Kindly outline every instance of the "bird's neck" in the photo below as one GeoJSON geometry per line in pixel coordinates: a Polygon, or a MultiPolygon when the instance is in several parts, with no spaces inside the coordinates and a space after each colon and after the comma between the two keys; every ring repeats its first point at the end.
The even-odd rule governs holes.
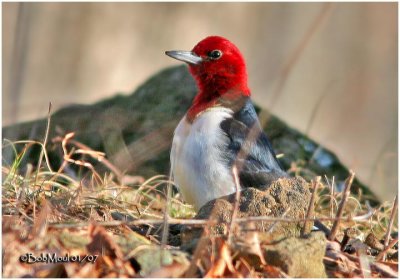
{"type": "Polygon", "coordinates": [[[193,122],[195,118],[203,112],[213,107],[230,107],[237,103],[250,96],[250,91],[247,86],[247,82],[243,84],[237,84],[234,86],[227,87],[223,84],[213,85],[204,85],[199,86],[199,91],[197,95],[196,95],[188,112],[187,115],[189,122],[193,122]]]}

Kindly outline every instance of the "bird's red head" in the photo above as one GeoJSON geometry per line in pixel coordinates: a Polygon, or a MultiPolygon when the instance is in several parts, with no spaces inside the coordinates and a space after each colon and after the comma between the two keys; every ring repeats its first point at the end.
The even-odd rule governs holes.
{"type": "Polygon", "coordinates": [[[202,62],[198,64],[189,64],[190,71],[196,80],[198,84],[200,91],[210,92],[215,91],[221,95],[232,90],[240,94],[244,94],[248,95],[249,91],[247,84],[247,75],[245,62],[243,57],[238,48],[228,40],[222,37],[216,36],[210,36],[201,41],[193,48],[192,52],[202,58],[202,62]]]}
{"type": "Polygon", "coordinates": [[[188,63],[190,71],[196,81],[200,91],[197,95],[189,112],[189,117],[193,117],[203,110],[215,105],[219,98],[234,99],[243,96],[250,96],[250,91],[247,85],[247,73],[244,59],[238,48],[228,40],[219,36],[210,36],[201,41],[190,51],[169,51],[165,53],[174,58],[188,63]]]}

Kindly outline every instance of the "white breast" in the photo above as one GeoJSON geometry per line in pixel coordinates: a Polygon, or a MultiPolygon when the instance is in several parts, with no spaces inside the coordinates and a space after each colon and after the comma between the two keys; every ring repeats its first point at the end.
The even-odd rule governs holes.
{"type": "Polygon", "coordinates": [[[171,153],[171,165],[174,182],[180,190],[185,201],[193,205],[197,211],[202,206],[209,201],[222,196],[230,194],[235,192],[235,187],[231,171],[222,160],[221,153],[228,140],[224,134],[220,127],[220,122],[232,116],[232,110],[223,108],[213,108],[199,115],[191,125],[187,120],[185,116],[180,122],[175,131],[171,153]]]}

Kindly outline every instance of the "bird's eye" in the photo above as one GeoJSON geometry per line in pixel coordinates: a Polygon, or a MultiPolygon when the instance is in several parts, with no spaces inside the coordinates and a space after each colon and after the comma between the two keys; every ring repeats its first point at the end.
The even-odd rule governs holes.
{"type": "Polygon", "coordinates": [[[210,51],[208,54],[208,57],[211,59],[215,60],[219,59],[222,55],[222,52],[219,50],[212,50],[214,51],[210,51]]]}

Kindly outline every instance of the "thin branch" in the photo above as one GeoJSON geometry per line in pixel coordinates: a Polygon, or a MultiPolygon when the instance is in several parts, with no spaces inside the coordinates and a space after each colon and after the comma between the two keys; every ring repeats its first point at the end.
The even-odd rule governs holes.
{"type": "Polygon", "coordinates": [[[171,184],[172,174],[172,168],[169,175],[169,179],[167,183],[167,190],[165,206],[164,210],[163,221],[162,225],[163,225],[162,229],[161,246],[162,251],[160,255],[160,266],[164,266],[163,261],[165,259],[165,255],[168,241],[169,229],[169,223],[170,215],[169,217],[170,209],[170,205],[171,201],[170,199],[172,195],[172,188],[171,184]]]}
{"type": "Polygon", "coordinates": [[[382,261],[385,257],[386,254],[390,249],[391,248],[398,242],[398,238],[393,239],[379,254],[378,254],[376,258],[376,261],[382,261]]]}
{"type": "Polygon", "coordinates": [[[332,176],[332,183],[330,184],[328,179],[326,175],[325,176],[325,180],[330,189],[330,198],[329,202],[330,206],[330,217],[333,217],[334,207],[334,202],[333,204],[334,198],[334,184],[335,178],[336,177],[332,176]]]}
{"type": "MultiPolygon", "coordinates": [[[[384,242],[385,250],[386,250],[388,246],[391,233],[392,228],[393,226],[395,215],[398,205],[398,195],[396,195],[393,204],[391,214],[387,231],[385,237],[384,242]]],[[[383,259],[385,259],[385,256],[383,256],[383,259]]]]}
{"type": "Polygon", "coordinates": [[[368,212],[366,214],[354,217],[353,220],[354,221],[363,221],[368,219],[373,216],[376,211],[376,210],[371,207],[368,200],[367,199],[366,203],[365,203],[368,209],[368,212]]]}
{"type": "Polygon", "coordinates": [[[305,33],[302,39],[289,57],[282,69],[280,75],[277,86],[271,97],[270,109],[274,106],[276,101],[278,98],[292,70],[302,55],[314,36],[317,32],[318,28],[321,27],[323,22],[327,17],[332,8],[333,4],[331,3],[325,3],[318,14],[308,28],[305,33]]]}
{"type": "Polygon", "coordinates": [[[52,104],[50,101],[49,105],[47,117],[47,123],[46,128],[45,135],[43,143],[43,148],[40,153],[39,158],[36,174],[36,179],[35,184],[37,184],[38,173],[39,173],[41,166],[48,139],[49,132],[51,121],[51,112],[52,104]]]}
{"type": "Polygon", "coordinates": [[[371,265],[371,269],[376,271],[384,278],[398,278],[398,273],[392,269],[388,266],[381,263],[374,262],[376,263],[374,263],[369,264],[371,265]]]}
{"type": "MultiPolygon", "coordinates": [[[[114,173],[117,177],[120,182],[122,182],[123,173],[105,157],[102,157],[101,160],[97,160],[101,163],[114,173]]],[[[100,153],[97,151],[95,151],[88,146],[76,140],[72,139],[71,138],[70,143],[75,145],[79,148],[82,149],[87,150],[94,153],[100,153]]]]}
{"type": "Polygon", "coordinates": [[[71,158],[71,155],[76,154],[75,147],[71,147],[74,152],[68,153],[67,145],[71,139],[75,136],[75,132],[71,132],[69,133],[68,133],[62,138],[61,143],[62,148],[63,152],[63,157],[64,161],[80,166],[87,168],[91,171],[93,175],[92,179],[97,179],[100,184],[103,184],[102,178],[99,174],[94,168],[92,164],[83,160],[75,160],[71,158]]]}
{"type": "MultiPolygon", "coordinates": [[[[314,207],[316,195],[316,191],[318,186],[319,186],[321,178],[319,175],[314,181],[313,179],[312,187],[313,187],[310,201],[306,216],[306,218],[311,218],[312,215],[313,217],[314,211],[314,207]]],[[[301,231],[301,235],[303,236],[311,231],[312,227],[312,223],[308,222],[305,222],[301,231]]]]}
{"type": "MultiPolygon", "coordinates": [[[[342,218],[344,217],[336,218],[323,217],[317,218],[288,218],[280,217],[258,216],[253,217],[237,218],[236,221],[237,223],[258,222],[264,221],[269,222],[280,222],[291,223],[295,222],[316,221],[353,221],[355,217],[342,218]]],[[[164,224],[164,219],[137,219],[137,220],[126,222],[128,221],[117,221],[99,222],[96,224],[103,226],[116,226],[125,225],[130,226],[147,224],[150,225],[164,224]]],[[[200,226],[217,224],[220,222],[206,219],[183,219],[169,218],[168,220],[170,224],[192,225],[196,225],[200,226]]],[[[54,223],[49,225],[49,227],[54,228],[73,228],[86,227],[90,225],[90,223],[84,223],[66,224],[54,223]]],[[[367,219],[363,222],[369,222],[367,219]]]]}
{"type": "Polygon", "coordinates": [[[171,188],[171,184],[169,183],[168,182],[167,187],[166,204],[164,209],[163,222],[163,226],[161,246],[164,250],[165,248],[167,243],[169,227],[169,222],[170,216],[169,218],[170,206],[171,188]]]}
{"type": "Polygon", "coordinates": [[[362,250],[358,250],[356,251],[356,255],[358,258],[358,263],[360,271],[361,277],[362,278],[371,278],[371,272],[368,257],[362,250]]]}
{"type": "MultiPolygon", "coordinates": [[[[268,233],[272,232],[272,231],[277,223],[281,221],[276,221],[274,222],[270,225],[266,231],[268,233]]],[[[284,213],[279,217],[284,218],[285,218],[287,214],[288,214],[291,209],[291,207],[289,206],[284,213]]]]}
{"type": "MultiPolygon", "coordinates": [[[[335,83],[335,80],[331,80],[326,86],[323,92],[319,96],[312,110],[311,115],[308,122],[306,127],[305,132],[306,135],[310,135],[310,131],[316,119],[317,114],[322,107],[321,105],[325,98],[329,96],[331,96],[331,92],[329,91],[335,83]]],[[[315,155],[318,149],[314,152],[314,153],[312,157],[310,158],[309,162],[315,158],[315,155]]]]}
{"type": "Polygon", "coordinates": [[[328,236],[328,240],[332,241],[335,239],[337,232],[339,229],[340,221],[341,217],[343,214],[346,203],[348,198],[350,194],[350,189],[355,176],[355,174],[351,169],[350,172],[350,176],[345,182],[345,187],[343,191],[343,194],[342,199],[340,203],[339,208],[336,215],[336,219],[332,227],[330,235],[328,236]]]}
{"type": "Polygon", "coordinates": [[[238,172],[236,165],[233,165],[232,170],[232,172],[234,180],[236,190],[235,195],[235,199],[234,208],[232,214],[229,230],[228,235],[228,241],[230,242],[233,240],[231,240],[233,235],[232,233],[234,229],[234,226],[236,221],[237,213],[239,208],[240,200],[240,185],[239,181],[238,172]]]}

